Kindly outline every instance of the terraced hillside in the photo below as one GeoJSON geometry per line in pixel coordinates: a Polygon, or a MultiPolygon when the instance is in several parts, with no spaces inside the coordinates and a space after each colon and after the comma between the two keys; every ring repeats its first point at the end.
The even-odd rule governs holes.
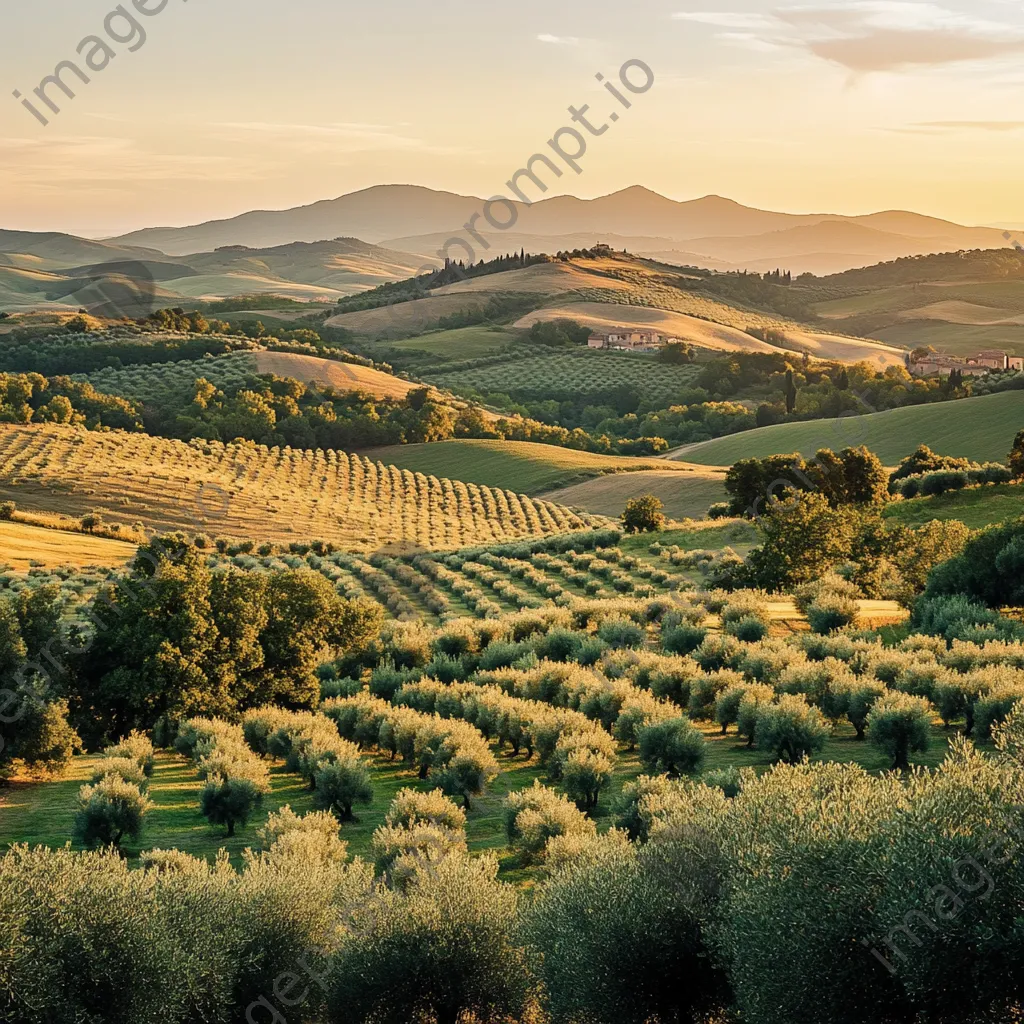
{"type": "Polygon", "coordinates": [[[1004,461],[1016,433],[1024,424],[1024,390],[930,405],[910,407],[838,420],[820,420],[765,427],[689,446],[678,451],[674,457],[690,462],[710,466],[728,466],[743,458],[798,452],[808,457],[823,447],[838,449],[848,446],[866,445],[888,465],[894,465],[923,443],[942,454],[984,461],[1004,461]]]}
{"type": "Polygon", "coordinates": [[[95,433],[64,426],[0,426],[0,497],[14,500],[24,509],[82,515],[96,512],[104,518],[163,531],[180,529],[272,541],[318,538],[363,551],[397,543],[424,549],[446,549],[587,528],[593,520],[562,507],[506,491],[427,476],[341,452],[305,451],[203,442],[186,443],[121,432],[95,433]]]}

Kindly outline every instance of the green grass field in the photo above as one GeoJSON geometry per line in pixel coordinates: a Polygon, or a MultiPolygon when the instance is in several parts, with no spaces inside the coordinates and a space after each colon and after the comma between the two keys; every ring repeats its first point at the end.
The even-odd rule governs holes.
{"type": "Polygon", "coordinates": [[[522,332],[490,326],[476,326],[453,330],[432,332],[392,343],[392,347],[402,350],[424,352],[437,357],[446,362],[484,358],[498,353],[507,345],[522,338],[522,332]]]}
{"type": "Polygon", "coordinates": [[[1024,392],[1017,391],[950,402],[904,408],[856,417],[785,424],[757,429],[686,447],[677,453],[677,457],[688,462],[712,466],[730,466],[740,459],[798,452],[809,457],[822,448],[841,449],[850,446],[865,445],[879,456],[886,465],[893,465],[924,443],[940,454],[974,459],[980,461],[1004,461],[1017,431],[1024,427],[1024,392]]]}
{"type": "Polygon", "coordinates": [[[467,482],[490,486],[498,486],[521,493],[534,495],[605,474],[639,470],[654,470],[688,472],[683,464],[650,458],[629,458],[588,453],[539,443],[495,440],[453,440],[427,444],[392,446],[362,452],[366,457],[416,472],[442,477],[449,476],[467,482]]]}
{"type": "MultiPolygon", "coordinates": [[[[719,470],[702,472],[698,470],[685,476],[669,470],[648,470],[604,476],[545,493],[545,499],[596,514],[617,518],[622,512],[628,500],[646,494],[652,494],[662,501],[666,515],[673,519],[704,519],[711,505],[726,500],[728,496],[724,487],[724,474],[719,470]]],[[[672,465],[666,461],[661,465],[672,465]]]]}
{"type": "Polygon", "coordinates": [[[980,528],[1024,515],[1024,484],[978,487],[934,497],[922,498],[894,503],[886,508],[885,517],[909,526],[918,526],[933,520],[959,520],[973,528],[980,528]]]}

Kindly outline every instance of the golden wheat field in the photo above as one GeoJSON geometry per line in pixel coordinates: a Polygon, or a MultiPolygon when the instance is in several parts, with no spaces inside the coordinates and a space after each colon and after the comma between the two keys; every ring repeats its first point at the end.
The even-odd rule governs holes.
{"type": "Polygon", "coordinates": [[[134,544],[81,533],[67,532],[19,522],[1,521],[0,526],[0,562],[17,572],[23,572],[31,568],[50,568],[69,565],[76,567],[95,566],[114,567],[124,565],[137,552],[134,544]]]}
{"type": "Polygon", "coordinates": [[[553,504],[499,489],[431,477],[341,452],[270,449],[252,444],[187,443],[122,432],[97,433],[70,426],[0,426],[0,498],[14,500],[20,508],[78,515],[99,514],[103,520],[142,525],[147,529],[201,531],[213,535],[281,542],[319,538],[364,551],[397,544],[426,549],[442,549],[587,528],[598,521],[553,504]]]}
{"type": "Polygon", "coordinates": [[[260,374],[272,374],[296,379],[308,384],[317,383],[324,384],[340,392],[357,390],[369,393],[379,398],[403,399],[411,391],[421,386],[369,367],[306,355],[268,351],[260,351],[253,354],[256,362],[256,371],[260,374]]]}

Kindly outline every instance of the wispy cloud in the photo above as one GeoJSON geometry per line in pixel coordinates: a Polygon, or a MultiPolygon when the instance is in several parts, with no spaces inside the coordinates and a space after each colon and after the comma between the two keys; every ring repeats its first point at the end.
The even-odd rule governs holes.
{"type": "Polygon", "coordinates": [[[567,46],[575,47],[580,45],[582,41],[580,38],[572,36],[561,36],[545,33],[537,35],[537,41],[550,45],[567,46]]]}
{"type": "Polygon", "coordinates": [[[853,0],[844,4],[780,7],[765,15],[748,12],[678,12],[672,16],[675,20],[706,25],[723,30],[715,34],[721,41],[750,48],[754,40],[767,49],[789,48],[805,52],[855,72],[895,72],[989,59],[1024,52],[1024,35],[1019,26],[962,13],[925,0],[853,0]]]}
{"type": "Polygon", "coordinates": [[[750,12],[732,12],[720,11],[716,12],[700,11],[694,12],[677,12],[671,15],[673,20],[685,21],[728,29],[741,30],[769,30],[773,28],[776,22],[771,16],[750,12]]]}
{"type": "Polygon", "coordinates": [[[995,133],[1003,133],[1024,130],[1024,121],[972,120],[952,121],[939,121],[919,122],[904,126],[885,128],[884,131],[899,134],[926,135],[939,135],[973,131],[995,133]]]}

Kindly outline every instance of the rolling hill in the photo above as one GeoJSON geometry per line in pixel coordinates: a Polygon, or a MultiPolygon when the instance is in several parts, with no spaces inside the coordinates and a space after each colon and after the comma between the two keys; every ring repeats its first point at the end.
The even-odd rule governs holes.
{"type": "Polygon", "coordinates": [[[371,450],[365,453],[368,457],[415,471],[435,475],[449,475],[457,470],[461,479],[491,486],[504,486],[532,495],[611,474],[645,475],[644,471],[659,471],[678,479],[681,484],[692,476],[708,476],[707,470],[654,458],[632,458],[597,454],[530,442],[490,440],[454,440],[428,444],[394,446],[371,450]]]}
{"type": "Polygon", "coordinates": [[[1024,253],[1011,249],[962,252],[899,260],[797,284],[822,322],[848,333],[863,334],[905,347],[930,346],[947,355],[969,355],[984,349],[1000,349],[1018,355],[1024,354],[1024,253]]]}
{"type": "Polygon", "coordinates": [[[1024,427],[1024,391],[1014,391],[994,395],[912,407],[841,419],[782,424],[757,429],[685,447],[674,454],[675,458],[706,466],[728,466],[743,458],[798,452],[808,457],[825,446],[837,450],[850,446],[865,445],[879,456],[886,465],[894,465],[923,443],[941,454],[983,461],[1004,461],[1017,431],[1024,427]]]}
{"type": "MultiPolygon", "coordinates": [[[[564,195],[528,204],[516,202],[515,245],[546,252],[566,247],[559,238],[590,239],[589,245],[615,235],[617,246],[646,253],[651,241],[658,252],[678,247],[703,259],[731,262],[788,260],[795,271],[828,269],[812,265],[814,254],[843,255],[847,266],[861,266],[902,255],[1006,245],[998,229],[972,228],[896,210],[859,217],[843,217],[826,213],[798,215],[757,210],[716,195],[679,203],[637,185],[590,201],[564,195]]],[[[434,254],[484,204],[482,199],[408,185],[380,185],[344,196],[289,210],[248,212],[232,218],[179,228],[148,228],[110,240],[118,244],[150,247],[175,256],[236,244],[263,247],[349,235],[413,252],[434,254]]],[[[493,243],[503,250],[514,247],[511,237],[493,243]]]]}
{"type": "Polygon", "coordinates": [[[652,494],[662,501],[666,515],[673,519],[704,519],[711,505],[726,500],[723,471],[690,466],[691,472],[684,476],[670,470],[651,469],[605,476],[548,492],[543,495],[546,499],[594,514],[618,517],[630,499],[646,494],[652,494]]]}
{"type": "Polygon", "coordinates": [[[349,237],[311,243],[297,242],[264,249],[235,246],[171,258],[153,250],[114,246],[66,236],[34,235],[24,232],[0,232],[0,305],[9,310],[44,308],[75,310],[82,307],[115,317],[123,314],[121,307],[134,296],[134,304],[146,307],[143,311],[189,299],[207,301],[240,295],[265,294],[307,302],[328,302],[412,275],[423,261],[349,237]]]}
{"type": "Polygon", "coordinates": [[[481,310],[492,297],[515,298],[534,308],[515,323],[516,328],[527,329],[537,322],[569,317],[595,330],[628,327],[653,328],[709,351],[779,351],[779,347],[754,338],[748,330],[756,328],[784,334],[786,350],[847,362],[870,361],[886,366],[905,362],[901,349],[872,340],[828,333],[774,313],[729,303],[701,289],[703,278],[696,274],[680,275],[677,269],[626,253],[546,263],[477,277],[432,289],[426,297],[337,315],[328,319],[326,323],[375,339],[400,339],[436,327],[441,320],[474,308],[481,310]]]}
{"type": "Polygon", "coordinates": [[[68,426],[0,426],[0,496],[27,510],[71,515],[98,514],[106,521],[138,524],[157,531],[179,530],[279,542],[322,538],[356,550],[370,551],[396,544],[418,549],[440,549],[587,528],[592,521],[562,507],[503,490],[430,477],[341,452],[305,451],[203,442],[186,443],[121,432],[98,433],[68,426]]]}

